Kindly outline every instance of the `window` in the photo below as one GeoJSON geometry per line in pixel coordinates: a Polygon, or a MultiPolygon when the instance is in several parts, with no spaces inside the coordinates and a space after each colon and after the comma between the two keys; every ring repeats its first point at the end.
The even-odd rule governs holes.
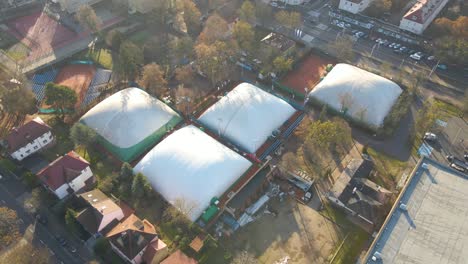
{"type": "Polygon", "coordinates": [[[34,150],[38,149],[38,147],[36,146],[34,146],[34,150]]]}
{"type": "Polygon", "coordinates": [[[44,140],[43,143],[47,143],[47,140],[44,140]]]}
{"type": "Polygon", "coordinates": [[[30,152],[29,148],[26,152],[26,153],[30,153],[30,152]]]}
{"type": "Polygon", "coordinates": [[[20,157],[23,157],[23,154],[20,154],[20,157]]]}

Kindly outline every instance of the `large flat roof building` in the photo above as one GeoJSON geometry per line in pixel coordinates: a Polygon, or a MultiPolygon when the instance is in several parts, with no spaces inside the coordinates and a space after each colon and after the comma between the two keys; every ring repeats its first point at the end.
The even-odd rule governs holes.
{"type": "Polygon", "coordinates": [[[372,244],[363,262],[367,264],[401,264],[405,263],[418,264],[438,263],[465,264],[468,259],[468,176],[427,158],[423,158],[419,162],[400,194],[376,238],[372,244]]]}

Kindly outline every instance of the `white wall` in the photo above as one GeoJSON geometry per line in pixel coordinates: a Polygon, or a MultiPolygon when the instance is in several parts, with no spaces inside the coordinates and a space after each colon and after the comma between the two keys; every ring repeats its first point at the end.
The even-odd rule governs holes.
{"type": "Polygon", "coordinates": [[[425,21],[424,24],[421,24],[408,19],[404,18],[400,21],[400,29],[406,30],[414,33],[417,34],[421,35],[424,31],[432,22],[437,16],[444,7],[447,4],[448,0],[443,0],[443,1],[431,14],[425,21]]]}
{"type": "Polygon", "coordinates": [[[69,183],[64,184],[54,191],[52,190],[59,199],[61,199],[65,198],[68,194],[67,189],[69,188],[73,189],[74,193],[82,189],[85,185],[85,181],[91,177],[93,177],[93,174],[89,166],[83,170],[79,176],[74,179],[69,183]]]}
{"type": "Polygon", "coordinates": [[[280,0],[283,2],[289,5],[299,5],[305,2],[308,2],[304,0],[280,0]]]}
{"type": "Polygon", "coordinates": [[[102,230],[104,228],[111,222],[115,219],[119,220],[123,219],[124,215],[122,210],[120,207],[119,209],[115,211],[105,215],[104,216],[99,227],[98,228],[98,232],[102,230]]]}
{"type": "Polygon", "coordinates": [[[51,132],[50,131],[33,140],[25,146],[19,149],[13,153],[12,152],[11,157],[19,161],[20,161],[34,153],[40,150],[53,141],[53,137],[51,132]]]}
{"type": "Polygon", "coordinates": [[[344,10],[351,13],[356,14],[361,12],[365,10],[373,0],[363,0],[359,3],[353,3],[352,1],[344,0],[340,0],[339,7],[339,9],[344,10]]]}

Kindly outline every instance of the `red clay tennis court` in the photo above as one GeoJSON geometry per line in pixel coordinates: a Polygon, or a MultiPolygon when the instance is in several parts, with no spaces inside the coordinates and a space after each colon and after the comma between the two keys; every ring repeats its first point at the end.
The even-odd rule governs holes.
{"type": "Polygon", "coordinates": [[[73,64],[69,64],[71,65],[64,66],[56,78],[55,81],[56,84],[64,85],[72,89],[76,92],[78,99],[76,107],[80,106],[84,98],[96,71],[96,69],[93,65],[73,64]]]}
{"type": "Polygon", "coordinates": [[[320,80],[320,77],[324,74],[326,70],[326,66],[329,64],[336,64],[333,60],[325,58],[315,54],[311,53],[304,59],[300,63],[297,68],[292,71],[286,75],[280,83],[303,94],[305,93],[304,88],[308,86],[310,91],[311,83],[314,87],[320,80]]]}
{"type": "Polygon", "coordinates": [[[30,56],[35,56],[52,51],[56,47],[66,42],[77,38],[77,34],[62,25],[57,21],[51,18],[46,14],[41,11],[38,11],[33,14],[16,18],[8,21],[7,24],[10,30],[8,31],[12,34],[24,44],[30,48],[31,52],[30,56]]]}

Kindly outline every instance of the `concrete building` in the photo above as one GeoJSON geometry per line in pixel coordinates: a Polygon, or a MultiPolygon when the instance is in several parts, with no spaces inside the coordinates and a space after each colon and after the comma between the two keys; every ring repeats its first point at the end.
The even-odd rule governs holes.
{"type": "Polygon", "coordinates": [[[124,218],[124,213],[121,207],[112,200],[98,189],[93,190],[79,195],[79,199],[80,198],[86,203],[87,207],[78,213],[77,217],[77,221],[81,224],[86,231],[92,235],[98,235],[102,233],[107,233],[104,230],[109,227],[113,227],[118,224],[118,222],[124,218]]]}
{"type": "Polygon", "coordinates": [[[339,9],[355,14],[359,13],[365,10],[370,4],[370,3],[375,0],[340,0],[339,5],[339,9]]]}
{"type": "Polygon", "coordinates": [[[468,186],[468,179],[467,175],[427,158],[422,158],[418,163],[407,181],[365,257],[361,263],[374,264],[392,263],[397,264],[408,263],[417,264],[440,263],[464,264],[468,258],[468,218],[468,197],[466,193],[468,186]]]}
{"type": "Polygon", "coordinates": [[[281,0],[279,1],[289,5],[300,5],[306,2],[309,2],[305,0],[281,0]]]}
{"type": "Polygon", "coordinates": [[[436,17],[448,2],[450,0],[418,0],[414,6],[405,14],[400,22],[400,29],[406,30],[416,34],[421,35],[424,31],[436,17]]]}
{"type": "Polygon", "coordinates": [[[70,194],[80,191],[86,186],[91,185],[96,181],[90,168],[89,163],[76,153],[74,151],[70,151],[69,153],[55,160],[37,174],[37,176],[45,187],[60,199],[64,198],[70,194]]]}
{"type": "Polygon", "coordinates": [[[136,264],[143,263],[160,263],[168,254],[168,249],[165,243],[159,239],[154,226],[148,221],[146,219],[142,220],[133,214],[111,230],[106,236],[111,244],[112,250],[128,263],[136,264]]]}
{"type": "Polygon", "coordinates": [[[41,118],[37,117],[18,128],[13,128],[9,135],[7,136],[6,141],[8,154],[14,159],[20,161],[29,156],[39,151],[54,142],[54,138],[51,131],[51,127],[46,124],[41,118]]]}

